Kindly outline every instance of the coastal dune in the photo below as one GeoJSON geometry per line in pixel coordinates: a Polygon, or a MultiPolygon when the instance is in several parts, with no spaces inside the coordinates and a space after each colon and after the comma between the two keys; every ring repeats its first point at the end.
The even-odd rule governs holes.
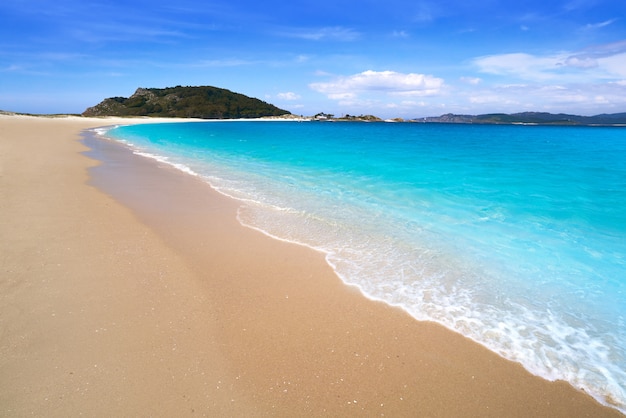
{"type": "Polygon", "coordinates": [[[199,179],[133,153],[121,145],[88,136],[81,141],[81,130],[119,123],[146,123],[145,119],[50,118],[0,115],[0,416],[74,416],[79,414],[105,416],[454,416],[617,417],[622,415],[563,382],[548,382],[463,337],[433,323],[416,321],[401,310],[364,298],[357,289],[341,283],[321,254],[310,249],[279,241],[237,223],[237,202],[220,195],[199,179]]]}

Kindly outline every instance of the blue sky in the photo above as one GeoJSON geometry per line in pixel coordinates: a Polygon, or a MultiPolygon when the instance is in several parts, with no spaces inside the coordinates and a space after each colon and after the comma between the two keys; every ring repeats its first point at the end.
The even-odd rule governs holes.
{"type": "Polygon", "coordinates": [[[110,96],[130,96],[137,87],[166,87],[180,85],[213,85],[262,99],[297,114],[311,115],[322,111],[335,114],[373,114],[383,117],[420,117],[451,113],[471,113],[541,111],[587,114],[626,112],[626,0],[474,0],[384,0],[251,1],[129,0],[3,0],[0,4],[0,110],[36,113],[78,113],[110,96]]]}

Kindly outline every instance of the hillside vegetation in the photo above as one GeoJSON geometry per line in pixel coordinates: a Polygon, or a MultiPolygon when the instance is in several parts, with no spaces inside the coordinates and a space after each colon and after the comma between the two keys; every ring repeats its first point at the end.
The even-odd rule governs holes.
{"type": "Polygon", "coordinates": [[[152,88],[138,88],[134,94],[128,98],[122,97],[114,97],[106,99],[97,105],[89,108],[82,113],[83,116],[139,116],[214,119],[257,118],[267,116],[279,116],[291,113],[266,102],[224,89],[208,86],[188,87],[178,86],[164,89],[152,88]]]}

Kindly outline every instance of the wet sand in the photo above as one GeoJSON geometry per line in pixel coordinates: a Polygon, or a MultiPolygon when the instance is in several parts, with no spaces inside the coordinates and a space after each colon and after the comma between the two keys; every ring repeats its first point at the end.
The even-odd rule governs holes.
{"type": "Polygon", "coordinates": [[[132,153],[120,145],[90,138],[81,143],[81,129],[113,124],[116,120],[0,116],[0,385],[0,415],[5,416],[191,416],[509,416],[578,417],[623,416],[563,382],[549,382],[529,374],[523,368],[436,324],[416,321],[400,310],[364,298],[357,290],[340,282],[319,252],[279,241],[237,224],[237,203],[216,193],[198,179],[132,153]]]}

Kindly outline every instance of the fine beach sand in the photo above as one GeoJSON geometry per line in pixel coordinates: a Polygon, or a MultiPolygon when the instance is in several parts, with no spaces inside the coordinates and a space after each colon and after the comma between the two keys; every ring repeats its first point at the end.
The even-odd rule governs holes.
{"type": "Polygon", "coordinates": [[[87,140],[95,147],[91,151],[79,140],[82,129],[119,123],[116,119],[54,118],[0,115],[0,416],[243,416],[532,417],[614,417],[623,416],[563,382],[548,382],[472,342],[435,324],[415,321],[400,310],[364,298],[357,290],[340,282],[321,255],[310,249],[275,240],[236,222],[237,203],[222,196],[197,179],[102,140],[87,140]]]}

